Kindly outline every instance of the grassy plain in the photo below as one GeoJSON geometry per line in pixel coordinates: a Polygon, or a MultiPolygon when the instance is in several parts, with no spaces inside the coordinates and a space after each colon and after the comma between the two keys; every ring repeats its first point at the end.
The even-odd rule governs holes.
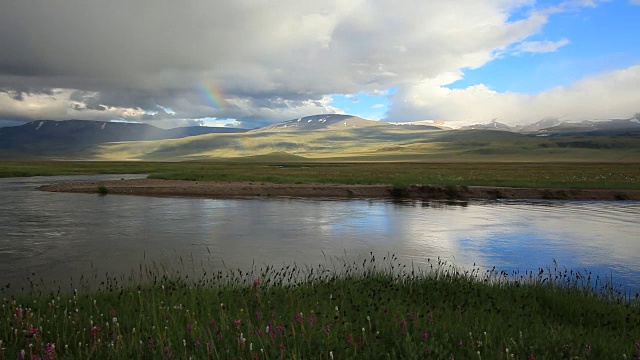
{"type": "Polygon", "coordinates": [[[525,274],[475,270],[463,272],[438,260],[422,273],[400,264],[393,255],[377,261],[374,255],[367,259],[325,267],[269,267],[247,271],[222,271],[189,278],[186,274],[168,273],[157,267],[148,267],[130,278],[106,278],[97,289],[44,293],[34,286],[31,292],[2,300],[0,311],[0,359],[61,359],[72,358],[95,359],[207,358],[220,359],[483,359],[630,359],[640,355],[640,300],[620,293],[600,279],[559,268],[549,268],[525,274]]]}
{"type": "Polygon", "coordinates": [[[558,137],[537,137],[507,132],[470,130],[466,131],[443,131],[425,130],[414,127],[384,126],[372,126],[363,128],[317,131],[252,131],[240,134],[215,134],[171,140],[104,144],[77,152],[73,156],[79,156],[82,152],[86,159],[106,160],[129,159],[153,161],[162,160],[205,160],[263,155],[283,152],[312,159],[320,159],[338,161],[445,161],[539,161],[543,160],[580,162],[601,161],[636,161],[640,156],[640,139],[634,136],[618,137],[609,136],[589,137],[576,136],[558,137]]]}
{"type": "Polygon", "coordinates": [[[505,162],[483,163],[420,163],[398,162],[332,162],[314,161],[280,154],[246,159],[242,161],[190,162],[0,162],[0,177],[52,175],[145,173],[154,178],[208,181],[254,181],[284,183],[388,184],[403,186],[415,184],[432,185],[471,186],[476,185],[549,188],[640,189],[640,163],[511,163],[505,162]]]}

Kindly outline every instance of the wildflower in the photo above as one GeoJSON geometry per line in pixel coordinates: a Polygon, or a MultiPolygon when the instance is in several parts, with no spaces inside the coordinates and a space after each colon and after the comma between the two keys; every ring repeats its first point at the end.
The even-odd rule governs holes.
{"type": "Polygon", "coordinates": [[[295,321],[300,324],[302,323],[303,317],[302,313],[296,313],[295,316],[295,321]]]}
{"type": "Polygon", "coordinates": [[[407,332],[407,323],[405,319],[402,319],[401,324],[401,330],[403,334],[407,332]]]}
{"type": "Polygon", "coordinates": [[[154,346],[155,344],[155,340],[153,338],[149,337],[147,343],[150,346],[154,346]]]}
{"type": "Polygon", "coordinates": [[[111,317],[115,317],[117,312],[115,311],[117,310],[114,309],[110,310],[110,315],[111,317]]]}
{"type": "Polygon", "coordinates": [[[429,324],[432,324],[433,322],[433,314],[431,313],[428,314],[429,324]]]}
{"type": "Polygon", "coordinates": [[[47,360],[55,360],[56,356],[55,349],[55,344],[53,343],[48,343],[45,345],[44,352],[44,359],[47,360]]]}
{"type": "Polygon", "coordinates": [[[354,343],[354,340],[352,335],[350,334],[347,338],[347,343],[352,344],[354,343]]]}
{"type": "Polygon", "coordinates": [[[254,289],[258,287],[259,286],[261,281],[259,280],[261,279],[254,279],[252,284],[254,289]]]}
{"type": "Polygon", "coordinates": [[[413,312],[409,312],[408,315],[409,319],[414,319],[415,315],[415,313],[413,312]]]}
{"type": "Polygon", "coordinates": [[[34,327],[30,327],[29,330],[30,335],[33,336],[38,336],[39,332],[38,328],[34,327]]]}
{"type": "Polygon", "coordinates": [[[167,345],[165,348],[164,346],[163,352],[165,356],[165,358],[170,359],[171,357],[171,352],[169,347],[167,345]]]}
{"type": "Polygon", "coordinates": [[[236,327],[240,327],[241,323],[241,319],[236,319],[235,318],[234,323],[236,327]]]}
{"type": "Polygon", "coordinates": [[[187,326],[187,330],[189,335],[191,335],[193,329],[193,325],[190,323],[188,323],[187,326]]]}
{"type": "Polygon", "coordinates": [[[334,358],[333,353],[334,352],[330,351],[329,354],[330,359],[333,360],[334,358]]]}
{"type": "Polygon", "coordinates": [[[256,311],[255,314],[256,320],[259,320],[257,321],[261,320],[261,313],[258,311],[256,311]]]}
{"type": "Polygon", "coordinates": [[[425,330],[422,335],[423,342],[424,341],[426,342],[428,338],[429,335],[428,334],[427,330],[425,330]]]}
{"type": "Polygon", "coordinates": [[[317,320],[318,319],[314,316],[311,316],[307,318],[307,323],[308,321],[309,326],[313,326],[317,320]]]}
{"type": "Polygon", "coordinates": [[[98,337],[99,333],[103,330],[102,329],[99,325],[94,325],[96,326],[91,327],[90,331],[90,335],[94,338],[98,337]]]}

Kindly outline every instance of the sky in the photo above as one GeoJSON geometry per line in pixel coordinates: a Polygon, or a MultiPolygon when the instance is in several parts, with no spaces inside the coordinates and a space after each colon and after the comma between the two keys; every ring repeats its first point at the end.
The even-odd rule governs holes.
{"type": "Polygon", "coordinates": [[[27,1],[3,0],[0,15],[0,120],[73,119],[139,121],[162,127],[201,125],[256,127],[305,116],[328,113],[351,114],[374,120],[401,122],[438,119],[453,127],[496,121],[511,125],[527,124],[550,118],[572,121],[631,117],[640,112],[640,0],[402,0],[272,0],[188,0],[181,2],[170,0],[33,0],[27,1]]]}

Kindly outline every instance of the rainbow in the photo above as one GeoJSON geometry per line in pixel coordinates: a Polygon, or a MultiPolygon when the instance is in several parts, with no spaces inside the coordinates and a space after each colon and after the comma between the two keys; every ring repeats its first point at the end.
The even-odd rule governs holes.
{"type": "Polygon", "coordinates": [[[212,83],[208,83],[202,82],[199,87],[199,89],[203,96],[211,106],[220,109],[224,109],[228,105],[220,89],[216,88],[212,83]]]}

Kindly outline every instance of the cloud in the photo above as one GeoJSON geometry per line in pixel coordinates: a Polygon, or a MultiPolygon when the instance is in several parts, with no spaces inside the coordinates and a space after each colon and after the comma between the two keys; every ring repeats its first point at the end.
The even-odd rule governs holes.
{"type": "Polygon", "coordinates": [[[379,108],[382,108],[386,105],[379,103],[377,104],[375,104],[371,107],[375,109],[379,108]]]}
{"type": "Polygon", "coordinates": [[[0,15],[0,118],[29,119],[119,119],[180,124],[189,119],[235,119],[249,127],[312,114],[342,111],[329,105],[327,94],[382,93],[395,86],[411,93],[414,85],[440,78],[445,74],[455,74],[466,68],[478,68],[516,44],[520,44],[521,51],[541,51],[562,46],[562,42],[526,42],[527,38],[541,30],[552,13],[596,5],[598,1],[570,0],[548,9],[538,9],[533,0],[409,0],[401,2],[364,0],[344,1],[279,0],[267,2],[191,0],[186,4],[170,0],[143,1],[113,0],[35,0],[6,2],[0,15]],[[522,9],[529,10],[528,15],[516,21],[510,21],[511,14],[522,9]]]}
{"type": "Polygon", "coordinates": [[[640,0],[630,0],[629,2],[631,3],[629,4],[640,5],[640,0]]]}
{"type": "Polygon", "coordinates": [[[467,124],[488,122],[495,118],[500,122],[511,125],[531,123],[546,118],[557,118],[565,120],[581,120],[599,118],[628,118],[640,111],[640,106],[637,101],[640,97],[640,65],[580,80],[569,87],[558,87],[535,95],[505,92],[501,93],[494,91],[483,85],[477,85],[462,89],[450,89],[445,86],[455,80],[455,75],[434,80],[424,81],[401,87],[392,97],[393,106],[388,116],[389,121],[410,121],[430,119],[446,120],[448,125],[457,126],[467,124]]]}
{"type": "Polygon", "coordinates": [[[82,110],[84,118],[102,118],[107,115],[138,119],[159,106],[174,109],[175,115],[159,113],[163,117],[188,118],[211,117],[270,121],[326,107],[322,102],[326,94],[382,91],[395,84],[431,76],[460,67],[478,67],[490,60],[495,50],[523,40],[544,25],[546,18],[538,14],[515,22],[508,21],[510,11],[530,3],[526,0],[467,0],[454,4],[448,1],[407,1],[400,4],[382,1],[310,1],[282,0],[266,3],[246,1],[220,2],[194,0],[185,5],[169,0],[154,1],[151,7],[147,2],[80,0],[56,1],[36,0],[25,2],[8,2],[0,15],[0,83],[5,91],[26,94],[20,103],[10,103],[4,98],[0,117],[47,118],[71,116],[82,110]],[[227,107],[215,107],[200,90],[203,84],[217,89],[231,105],[227,107]],[[55,99],[40,95],[33,89],[48,89],[59,92],[55,99]],[[76,91],[88,95],[80,99],[71,99],[67,94],[76,91]]]}
{"type": "Polygon", "coordinates": [[[515,53],[541,53],[554,52],[561,47],[567,45],[570,41],[564,37],[563,39],[556,41],[529,41],[523,42],[517,45],[514,50],[515,53]]]}

